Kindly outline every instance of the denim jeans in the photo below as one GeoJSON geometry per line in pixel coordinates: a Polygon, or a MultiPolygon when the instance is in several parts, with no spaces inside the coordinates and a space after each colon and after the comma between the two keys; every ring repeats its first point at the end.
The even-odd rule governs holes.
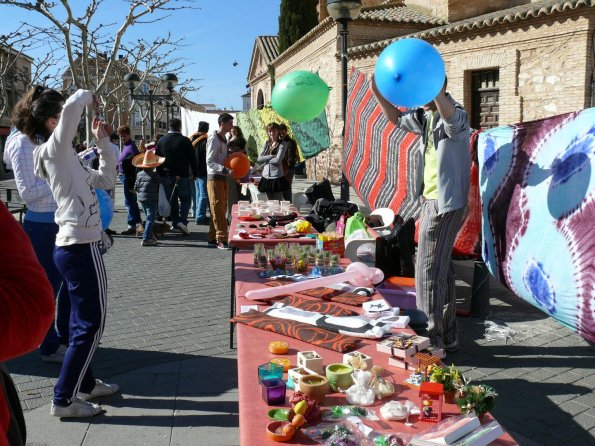
{"type": "Polygon", "coordinates": [[[58,225],[54,223],[29,222],[25,216],[23,227],[30,239],[38,260],[44,269],[53,288],[56,301],[56,317],[54,323],[50,326],[46,335],[39,348],[41,355],[50,355],[56,352],[60,344],[68,345],[69,341],[70,301],[67,286],[63,279],[54,262],[53,255],[56,235],[58,231],[58,225]]]}
{"type": "Polygon", "coordinates": [[[176,180],[176,177],[168,176],[164,176],[161,180],[166,194],[170,202],[171,210],[172,226],[175,227],[181,222],[186,226],[188,222],[187,217],[190,209],[192,200],[191,195],[191,179],[186,177],[176,180]]]}
{"type": "Polygon", "coordinates": [[[143,238],[144,241],[149,240],[153,238],[153,228],[156,216],[157,210],[158,202],[148,201],[140,201],[141,205],[146,216],[146,220],[143,238]]]}
{"type": "Polygon", "coordinates": [[[196,192],[195,201],[196,199],[196,209],[194,214],[196,221],[207,218],[206,212],[209,205],[209,202],[207,190],[207,177],[205,176],[203,177],[199,177],[195,180],[196,192]]]}
{"type": "Polygon", "coordinates": [[[136,194],[130,191],[127,186],[124,174],[119,176],[121,182],[123,186],[124,196],[124,203],[128,213],[127,220],[129,227],[135,227],[136,224],[142,222],[139,206],[138,208],[137,198],[136,194]]]}

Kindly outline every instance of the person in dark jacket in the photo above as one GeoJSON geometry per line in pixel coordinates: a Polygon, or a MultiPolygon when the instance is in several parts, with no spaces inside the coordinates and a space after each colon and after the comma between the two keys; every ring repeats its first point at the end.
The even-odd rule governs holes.
{"type": "Polygon", "coordinates": [[[143,170],[139,171],[136,178],[135,187],[138,202],[141,204],[146,216],[146,220],[141,247],[153,246],[158,243],[153,233],[153,228],[157,212],[159,196],[160,175],[156,172],[155,168],[162,165],[166,158],[157,156],[152,150],[147,150],[146,152],[138,155],[132,160],[132,164],[136,167],[143,170]]]}
{"type": "Polygon", "coordinates": [[[196,157],[190,139],[181,134],[181,120],[174,118],[169,121],[169,132],[160,139],[157,144],[156,154],[165,157],[165,161],[158,169],[166,194],[170,200],[172,223],[172,230],[178,229],[186,235],[190,235],[187,225],[187,218],[191,205],[191,182],[199,175],[196,157]],[[193,178],[188,177],[191,170],[193,178]]]}
{"type": "Polygon", "coordinates": [[[136,196],[133,191],[135,182],[136,170],[131,163],[132,158],[137,155],[139,151],[135,143],[131,138],[131,131],[128,125],[118,127],[117,132],[121,139],[123,145],[121,154],[118,160],[118,167],[119,177],[123,187],[124,197],[124,201],[128,214],[127,220],[128,226],[126,230],[120,233],[124,235],[131,235],[136,233],[136,227],[142,223],[136,196]]]}
{"type": "Polygon", "coordinates": [[[209,224],[209,219],[206,214],[207,209],[209,206],[209,202],[207,190],[207,176],[206,153],[206,149],[209,127],[209,123],[200,120],[198,127],[198,131],[193,134],[190,138],[194,149],[197,162],[198,174],[195,183],[196,188],[194,215],[196,224],[209,224]]]}
{"type": "Polygon", "coordinates": [[[285,162],[283,164],[285,171],[285,176],[287,180],[288,186],[283,192],[283,199],[292,202],[292,184],[295,173],[295,167],[299,160],[299,156],[296,141],[288,135],[288,129],[285,123],[281,123],[279,126],[280,139],[287,144],[287,149],[285,162]]]}

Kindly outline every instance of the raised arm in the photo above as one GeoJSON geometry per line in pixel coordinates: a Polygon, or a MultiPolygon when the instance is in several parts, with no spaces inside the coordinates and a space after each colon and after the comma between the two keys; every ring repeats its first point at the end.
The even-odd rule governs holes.
{"type": "Polygon", "coordinates": [[[93,92],[86,90],[77,90],[65,103],[57,127],[55,128],[46,145],[47,149],[47,154],[50,158],[62,155],[66,155],[70,156],[72,149],[72,142],[75,136],[80,120],[82,114],[85,107],[93,103],[93,92]]]}
{"type": "Polygon", "coordinates": [[[99,161],[99,170],[91,170],[91,184],[95,187],[103,189],[113,189],[115,185],[116,169],[116,163],[115,154],[110,142],[109,137],[111,130],[110,126],[103,122],[99,121],[96,116],[93,123],[93,132],[97,140],[98,152],[100,156],[99,161]]]}

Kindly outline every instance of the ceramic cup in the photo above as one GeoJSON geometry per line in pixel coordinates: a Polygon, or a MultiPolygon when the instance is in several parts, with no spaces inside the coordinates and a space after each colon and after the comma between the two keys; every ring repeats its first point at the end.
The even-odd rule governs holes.
{"type": "Polygon", "coordinates": [[[354,370],[352,366],[346,364],[338,363],[330,364],[326,367],[326,376],[328,380],[330,387],[335,391],[348,389],[353,383],[352,375],[354,370]]]}
{"type": "Polygon", "coordinates": [[[329,384],[327,378],[319,375],[305,375],[300,377],[299,381],[299,385],[300,391],[308,395],[314,400],[320,404],[321,404],[325,396],[329,391],[329,384]]]}

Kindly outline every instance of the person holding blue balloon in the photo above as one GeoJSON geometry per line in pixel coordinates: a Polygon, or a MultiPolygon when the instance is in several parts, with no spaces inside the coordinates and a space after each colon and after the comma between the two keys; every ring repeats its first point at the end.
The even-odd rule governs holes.
{"type": "Polygon", "coordinates": [[[421,209],[416,266],[416,290],[417,308],[423,311],[427,317],[427,327],[420,332],[430,337],[432,344],[449,352],[458,350],[458,329],[456,317],[455,279],[451,256],[456,236],[461,227],[466,210],[470,180],[470,129],[467,113],[446,91],[447,82],[441,57],[432,46],[418,39],[403,39],[388,46],[379,57],[372,81],[372,90],[388,120],[401,129],[421,135],[419,150],[420,162],[418,172],[421,209]],[[402,112],[397,106],[414,107],[402,112]],[[417,82],[426,80],[426,88],[417,82]]]}
{"type": "MultiPolygon", "coordinates": [[[[107,276],[99,245],[104,237],[101,224],[96,188],[112,189],[115,183],[116,161],[109,139],[112,130],[109,125],[95,117],[92,128],[96,140],[100,159],[98,171],[85,167],[73,149],[72,142],[85,107],[98,104],[92,91],[78,90],[64,102],[56,97],[56,113],[38,122],[37,126],[45,130],[47,137],[44,143],[36,147],[33,153],[34,171],[37,176],[47,181],[57,204],[56,221],[59,227],[54,252],[54,262],[67,284],[71,305],[70,341],[59,376],[54,388],[54,395],[50,411],[51,415],[58,417],[88,417],[101,413],[102,407],[86,400],[109,395],[120,390],[117,385],[104,383],[93,376],[90,365],[104,330],[107,304],[107,276]]],[[[31,120],[39,119],[32,115],[31,120]]]]}

